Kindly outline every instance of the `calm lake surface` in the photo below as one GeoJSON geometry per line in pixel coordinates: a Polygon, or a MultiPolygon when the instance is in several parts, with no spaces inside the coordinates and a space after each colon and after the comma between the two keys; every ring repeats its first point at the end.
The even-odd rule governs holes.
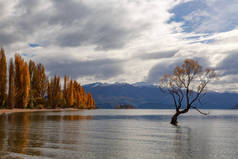
{"type": "Polygon", "coordinates": [[[209,112],[209,116],[203,116],[194,111],[192,111],[179,119],[180,127],[174,127],[169,124],[170,118],[174,110],[87,110],[83,111],[44,112],[20,113],[16,113],[5,115],[0,115],[0,159],[20,159],[24,158],[28,159],[238,159],[238,110],[203,110],[209,112]]]}

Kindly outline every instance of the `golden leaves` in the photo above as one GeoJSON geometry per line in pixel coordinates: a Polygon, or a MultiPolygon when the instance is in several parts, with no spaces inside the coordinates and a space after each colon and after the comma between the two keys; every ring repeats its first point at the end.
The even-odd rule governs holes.
{"type": "Polygon", "coordinates": [[[207,67],[204,71],[203,68],[196,60],[190,59],[186,59],[182,65],[180,66],[176,66],[174,69],[173,74],[166,74],[161,78],[160,82],[160,86],[162,90],[172,95],[175,101],[175,105],[179,104],[177,103],[182,103],[181,99],[184,100],[182,97],[186,96],[186,101],[188,105],[190,105],[189,101],[196,101],[200,95],[205,89],[205,88],[210,81],[216,77],[216,75],[215,71],[207,67]]]}

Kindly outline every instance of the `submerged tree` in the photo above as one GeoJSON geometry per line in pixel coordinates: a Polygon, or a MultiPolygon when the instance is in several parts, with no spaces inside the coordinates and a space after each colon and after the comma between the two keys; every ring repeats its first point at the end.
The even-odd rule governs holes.
{"type": "Polygon", "coordinates": [[[202,112],[198,109],[197,105],[201,103],[201,99],[205,94],[207,84],[213,79],[214,79],[216,75],[214,71],[214,70],[208,68],[204,70],[202,66],[196,61],[191,59],[188,59],[184,61],[184,62],[181,66],[177,66],[174,70],[173,74],[167,74],[162,77],[160,81],[160,86],[162,90],[166,93],[170,94],[173,98],[174,106],[175,104],[176,113],[172,116],[170,124],[177,126],[177,119],[179,115],[186,113],[192,108],[196,110],[202,114],[206,115],[207,114],[202,112]]]}

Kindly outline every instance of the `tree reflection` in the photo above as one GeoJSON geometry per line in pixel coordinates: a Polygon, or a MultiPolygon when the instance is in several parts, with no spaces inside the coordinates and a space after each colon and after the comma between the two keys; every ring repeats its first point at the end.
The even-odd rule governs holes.
{"type": "Polygon", "coordinates": [[[180,126],[176,128],[176,134],[174,138],[175,154],[175,158],[178,159],[199,159],[204,158],[208,159],[209,157],[209,149],[207,141],[203,134],[199,134],[193,129],[189,127],[180,127],[180,126]]]}
{"type": "Polygon", "coordinates": [[[0,128],[1,126],[0,133],[0,148],[1,152],[0,150],[0,155],[1,157],[4,153],[4,151],[6,148],[5,144],[6,140],[5,142],[6,134],[5,130],[6,122],[5,124],[6,117],[7,116],[4,115],[0,116],[0,128]]]}
{"type": "Polygon", "coordinates": [[[29,133],[30,125],[29,114],[27,113],[14,113],[16,114],[9,115],[8,118],[9,130],[8,145],[8,151],[12,151],[18,153],[26,153],[29,143],[29,133]]]}
{"type": "Polygon", "coordinates": [[[49,154],[44,151],[44,148],[52,147],[53,145],[60,148],[65,149],[65,144],[76,144],[76,142],[80,142],[78,140],[80,132],[78,124],[74,125],[80,120],[90,120],[94,117],[90,116],[70,115],[64,115],[55,113],[51,114],[43,113],[31,113],[16,113],[4,115],[0,115],[0,157],[11,157],[11,155],[17,155],[17,156],[21,154],[39,156],[49,156],[49,154]]]}

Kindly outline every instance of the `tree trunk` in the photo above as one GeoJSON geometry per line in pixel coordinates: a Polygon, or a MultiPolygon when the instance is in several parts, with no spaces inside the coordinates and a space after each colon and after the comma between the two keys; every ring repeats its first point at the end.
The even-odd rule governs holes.
{"type": "Polygon", "coordinates": [[[177,119],[177,118],[180,114],[180,113],[176,111],[176,113],[172,116],[171,121],[170,123],[175,126],[177,126],[177,122],[178,124],[177,119]]]}

